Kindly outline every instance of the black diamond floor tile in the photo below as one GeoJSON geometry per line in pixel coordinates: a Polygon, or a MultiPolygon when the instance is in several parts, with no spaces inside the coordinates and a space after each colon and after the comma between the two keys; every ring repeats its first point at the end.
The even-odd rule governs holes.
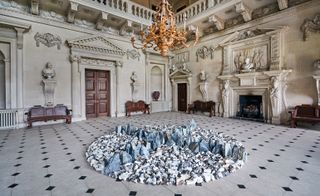
{"type": "Polygon", "coordinates": [[[54,186],[50,186],[45,190],[50,191],[52,190],[56,187],[54,186]]]}
{"type": "Polygon", "coordinates": [[[15,184],[11,184],[10,186],[7,187],[9,188],[13,188],[17,186],[19,184],[13,183],[15,184]]]}
{"type": "Polygon", "coordinates": [[[252,178],[257,178],[257,176],[253,174],[248,175],[252,178]]]}
{"type": "Polygon", "coordinates": [[[12,176],[16,176],[20,174],[20,173],[17,172],[17,173],[12,174],[12,176]]]}
{"type": "Polygon", "coordinates": [[[198,186],[202,186],[202,183],[197,183],[194,185],[198,186]]]}
{"type": "Polygon", "coordinates": [[[48,174],[43,177],[48,178],[52,176],[54,174],[48,174]]]}
{"type": "Polygon", "coordinates": [[[239,187],[237,188],[243,189],[247,188],[243,185],[241,184],[236,185],[239,187]]]}
{"type": "Polygon", "coordinates": [[[136,196],[137,195],[137,191],[130,191],[129,194],[129,196],[136,196]]]}
{"type": "Polygon", "coordinates": [[[291,179],[294,180],[300,180],[298,178],[294,176],[290,176],[291,179]]]}
{"type": "Polygon", "coordinates": [[[288,187],[282,187],[285,191],[292,192],[292,191],[293,190],[288,187]]]}
{"type": "Polygon", "coordinates": [[[83,176],[79,177],[79,180],[83,180],[87,177],[86,176],[83,176]]]}
{"type": "Polygon", "coordinates": [[[85,192],[88,193],[93,193],[94,191],[94,189],[90,188],[85,192]]]}

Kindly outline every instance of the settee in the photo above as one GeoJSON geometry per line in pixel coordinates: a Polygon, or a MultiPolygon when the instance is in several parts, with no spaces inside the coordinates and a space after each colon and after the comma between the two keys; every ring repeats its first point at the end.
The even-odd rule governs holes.
{"type": "Polygon", "coordinates": [[[296,106],[292,112],[291,110],[291,127],[294,128],[297,126],[297,122],[306,122],[314,124],[320,122],[320,118],[319,114],[320,112],[320,108],[319,106],[305,105],[299,105],[301,106],[296,106]]]}
{"type": "Polygon", "coordinates": [[[205,112],[209,112],[209,116],[211,117],[216,115],[215,112],[215,102],[211,101],[204,101],[196,100],[198,101],[194,101],[193,103],[188,105],[188,113],[190,114],[192,110],[193,113],[198,111],[205,112]]]}
{"type": "Polygon", "coordinates": [[[125,104],[125,110],[126,116],[131,116],[131,112],[143,112],[144,114],[146,113],[150,114],[150,108],[148,103],[147,105],[144,101],[140,100],[136,102],[132,101],[127,101],[125,104]]]}
{"type": "Polygon", "coordinates": [[[62,104],[59,104],[53,107],[45,107],[38,105],[31,107],[28,112],[25,113],[26,116],[27,114],[27,121],[29,129],[31,126],[32,128],[32,123],[35,122],[42,121],[46,122],[52,120],[56,121],[57,120],[63,119],[67,121],[65,122],[70,125],[72,117],[71,112],[73,110],[68,109],[67,106],[66,106],[62,104]]]}

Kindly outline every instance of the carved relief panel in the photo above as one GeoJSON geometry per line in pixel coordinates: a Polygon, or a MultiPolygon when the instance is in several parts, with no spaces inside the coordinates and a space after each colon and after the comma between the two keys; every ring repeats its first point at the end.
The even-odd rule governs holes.
{"type": "Polygon", "coordinates": [[[281,61],[282,53],[282,37],[281,35],[282,29],[258,29],[254,30],[249,30],[239,33],[238,37],[232,41],[222,45],[223,49],[223,75],[242,73],[251,72],[256,72],[274,70],[280,70],[282,66],[282,59],[281,61]]]}
{"type": "Polygon", "coordinates": [[[180,64],[185,62],[189,62],[190,55],[189,51],[184,52],[180,53],[179,53],[175,55],[174,60],[174,64],[180,64]]]}
{"type": "Polygon", "coordinates": [[[232,52],[233,66],[236,72],[239,72],[244,67],[246,58],[247,59],[249,59],[255,71],[264,71],[269,70],[270,65],[268,61],[269,58],[270,60],[270,53],[268,52],[269,44],[267,43],[261,43],[257,45],[247,46],[233,50],[232,52]]]}

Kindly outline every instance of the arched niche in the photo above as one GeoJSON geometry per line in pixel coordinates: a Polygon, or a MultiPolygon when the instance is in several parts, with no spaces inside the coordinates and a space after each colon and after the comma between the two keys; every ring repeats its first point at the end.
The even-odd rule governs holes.
{"type": "Polygon", "coordinates": [[[159,100],[163,100],[164,88],[164,79],[163,72],[159,66],[156,65],[151,68],[151,87],[150,85],[151,95],[154,91],[158,91],[160,92],[160,96],[159,100]]]}

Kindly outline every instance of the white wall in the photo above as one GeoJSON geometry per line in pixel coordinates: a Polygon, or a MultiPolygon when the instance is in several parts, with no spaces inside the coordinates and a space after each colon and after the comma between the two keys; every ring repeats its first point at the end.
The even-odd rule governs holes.
{"type": "MultiPolygon", "coordinates": [[[[23,74],[24,104],[23,108],[26,110],[34,105],[44,105],[45,103],[43,91],[43,87],[41,83],[42,79],[41,71],[45,66],[47,62],[51,62],[56,72],[57,85],[55,89],[55,93],[54,104],[64,104],[71,108],[72,104],[72,85],[71,81],[72,77],[71,70],[70,54],[71,50],[66,41],[84,37],[91,35],[86,29],[80,30],[71,26],[68,28],[53,25],[50,23],[41,23],[16,19],[13,20],[21,23],[22,22],[31,26],[30,30],[24,33],[23,41],[23,74]],[[44,34],[45,33],[50,33],[61,38],[62,42],[61,48],[59,51],[56,46],[48,47],[41,43],[40,43],[38,48],[34,37],[36,33],[44,34]]],[[[137,91],[137,99],[141,100],[145,100],[145,56],[143,52],[139,50],[141,57],[139,59],[130,59],[125,55],[120,58],[123,63],[123,67],[119,69],[119,90],[118,94],[119,100],[118,106],[120,115],[122,115],[125,111],[124,105],[126,101],[131,100],[130,76],[134,70],[138,77],[138,81],[139,85],[137,91]]],[[[129,38],[120,38],[113,35],[105,34],[101,34],[104,36],[111,42],[122,49],[124,51],[133,49],[129,38]]],[[[115,108],[117,106],[113,105],[111,107],[115,108]]]]}
{"type": "Polygon", "coordinates": [[[289,26],[285,34],[284,49],[284,56],[283,54],[284,66],[288,69],[292,69],[293,71],[288,77],[287,102],[289,107],[302,104],[317,104],[316,84],[312,76],[314,73],[313,63],[315,60],[320,58],[320,33],[311,33],[308,41],[303,41],[303,35],[300,28],[306,18],[313,19],[315,14],[319,12],[319,7],[315,6],[302,6],[294,9],[287,13],[279,14],[278,19],[275,15],[269,16],[275,18],[273,19],[263,18],[250,22],[245,25],[236,27],[222,31],[213,35],[202,38],[198,44],[195,47],[178,51],[175,53],[177,54],[188,50],[190,54],[190,62],[187,62],[193,74],[192,85],[192,101],[202,98],[198,87],[199,79],[198,80],[199,74],[202,69],[206,71],[209,75],[209,84],[208,93],[209,99],[220,103],[220,83],[217,77],[221,74],[223,61],[221,48],[215,50],[213,59],[208,58],[204,60],[200,58],[198,63],[196,59],[196,53],[197,49],[203,46],[215,46],[222,40],[227,37],[225,35],[226,32],[231,33],[234,31],[243,30],[243,28],[263,28],[285,26],[289,26]]]}

